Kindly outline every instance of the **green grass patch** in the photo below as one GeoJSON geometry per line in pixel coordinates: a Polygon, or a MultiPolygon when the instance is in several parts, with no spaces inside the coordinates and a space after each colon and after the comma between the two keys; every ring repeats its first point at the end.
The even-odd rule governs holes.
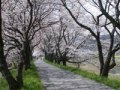
{"type": "Polygon", "coordinates": [[[0,90],[9,90],[8,87],[7,83],[4,79],[3,77],[1,78],[0,79],[0,90]]]}
{"type": "Polygon", "coordinates": [[[46,60],[44,61],[46,62],[60,68],[66,70],[70,71],[76,74],[78,74],[82,76],[93,80],[97,82],[102,83],[115,89],[116,90],[120,90],[120,79],[106,78],[100,76],[94,73],[89,72],[85,70],[80,69],[73,67],[69,66],[65,66],[52,63],[46,60]]]}
{"type": "MultiPolygon", "coordinates": [[[[23,90],[44,90],[44,88],[42,82],[41,82],[38,74],[36,69],[35,65],[32,65],[31,69],[27,70],[28,71],[23,71],[24,81],[24,85],[22,89],[23,90]]],[[[0,78],[0,90],[9,90],[8,87],[8,85],[4,78],[2,78],[4,77],[0,78]]],[[[16,75],[16,71],[14,71],[16,70],[12,71],[12,74],[15,76],[16,75]]]]}

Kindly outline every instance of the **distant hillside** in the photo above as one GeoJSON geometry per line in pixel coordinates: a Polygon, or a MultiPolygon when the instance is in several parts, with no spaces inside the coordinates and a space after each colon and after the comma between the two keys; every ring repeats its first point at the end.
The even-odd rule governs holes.
{"type": "Polygon", "coordinates": [[[106,40],[110,39],[110,37],[107,33],[106,35],[102,35],[100,36],[101,40],[106,40]]]}
{"type": "MultiPolygon", "coordinates": [[[[94,51],[98,50],[97,49],[96,40],[92,38],[88,39],[85,43],[82,48],[83,49],[94,51]]],[[[108,42],[109,44],[110,37],[107,33],[106,35],[102,35],[100,36],[101,40],[102,41],[107,43],[108,42]]],[[[117,42],[118,38],[119,37],[115,36],[115,44],[117,42]]]]}

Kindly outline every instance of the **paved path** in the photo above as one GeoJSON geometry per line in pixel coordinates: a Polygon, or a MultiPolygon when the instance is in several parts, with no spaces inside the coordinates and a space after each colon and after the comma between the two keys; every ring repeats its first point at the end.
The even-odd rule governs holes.
{"type": "Polygon", "coordinates": [[[79,75],[76,75],[68,71],[63,70],[56,67],[48,64],[46,63],[42,60],[37,60],[35,63],[37,67],[38,71],[39,72],[43,83],[45,87],[45,90],[114,90],[102,84],[96,83],[96,82],[85,78],[79,75]]]}

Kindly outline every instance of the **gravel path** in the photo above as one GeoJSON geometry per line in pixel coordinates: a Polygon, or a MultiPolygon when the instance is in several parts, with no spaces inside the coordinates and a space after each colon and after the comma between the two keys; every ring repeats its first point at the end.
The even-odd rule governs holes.
{"type": "Polygon", "coordinates": [[[50,65],[46,63],[42,60],[40,60],[40,59],[35,62],[35,63],[41,78],[45,88],[45,90],[115,90],[113,89],[112,89],[109,87],[102,84],[96,83],[96,82],[85,78],[79,75],[74,74],[68,71],[60,69],[54,66],[50,65]]]}

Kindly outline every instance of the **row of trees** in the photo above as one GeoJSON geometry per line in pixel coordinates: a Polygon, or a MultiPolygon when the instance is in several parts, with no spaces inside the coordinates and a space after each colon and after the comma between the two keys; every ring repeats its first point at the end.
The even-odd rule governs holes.
{"type": "MultiPolygon", "coordinates": [[[[62,13],[66,13],[68,19],[71,20],[71,19],[72,18],[79,27],[81,27],[79,32],[85,33],[83,32],[85,31],[89,31],[90,34],[96,41],[97,48],[98,52],[98,56],[100,64],[100,75],[103,76],[108,77],[108,74],[110,70],[116,66],[115,57],[116,52],[120,49],[120,44],[119,39],[116,43],[115,40],[116,35],[120,36],[119,35],[120,23],[120,1],[118,0],[113,1],[111,0],[90,0],[91,1],[85,0],[86,1],[78,0],[71,1],[69,0],[61,0],[62,3],[55,3],[60,7],[64,6],[62,7],[66,8],[64,9],[62,8],[59,10],[64,10],[64,11],[59,11],[62,13]],[[101,37],[102,34],[108,34],[109,36],[109,43],[108,43],[106,51],[104,53],[104,48],[103,43],[100,37],[101,37]],[[90,8],[96,10],[96,12],[90,11],[89,7],[90,8]],[[68,13],[66,12],[67,11],[68,11],[68,13]],[[71,16],[71,18],[70,17],[68,16],[71,16]]],[[[60,27],[59,33],[57,36],[55,32],[54,32],[55,30],[54,29],[52,35],[46,36],[47,37],[45,38],[49,40],[44,40],[45,42],[44,45],[50,45],[44,47],[45,56],[47,55],[53,58],[52,59],[56,60],[56,58],[59,62],[57,63],[59,63],[62,61],[65,66],[66,64],[67,63],[63,61],[70,61],[68,60],[72,58],[70,52],[71,54],[70,46],[71,48],[71,45],[67,43],[69,42],[66,38],[69,36],[65,34],[68,26],[65,26],[66,22],[67,23],[65,19],[64,23],[64,26],[59,25],[60,27]],[[48,49],[49,52],[46,52],[48,47],[54,51],[51,51],[48,49]],[[61,46],[63,48],[65,44],[66,47],[67,48],[61,49],[60,50],[61,46]],[[56,45],[51,45],[50,41],[51,42],[55,44],[56,45]],[[49,44],[45,44],[47,42],[49,42],[49,44]],[[51,52],[53,52],[49,54],[49,53],[50,52],[51,52]],[[64,45],[62,45],[63,44],[64,42],[64,45]]],[[[77,50],[77,45],[75,45],[74,49],[77,50]]],[[[71,40],[70,39],[68,40],[72,41],[72,44],[75,43],[71,40]]],[[[72,29],[69,29],[69,33],[71,30],[72,29]]],[[[74,40],[76,37],[75,35],[74,40]]],[[[66,18],[66,16],[63,17],[66,18]]],[[[70,36],[71,38],[73,37],[71,36],[70,36]]],[[[73,25],[74,27],[74,22],[73,25]]],[[[79,47],[79,42],[78,45],[79,47]]],[[[79,39],[78,37],[77,39],[79,39]]],[[[85,61],[84,59],[83,61],[85,61]]]]}
{"type": "Polygon", "coordinates": [[[86,53],[88,57],[84,59],[79,60],[79,58],[84,57],[83,52],[84,52],[82,48],[89,39],[95,39],[98,53],[95,57],[98,56],[100,64],[100,75],[107,77],[110,70],[116,66],[115,57],[116,52],[120,49],[120,43],[115,41],[116,35],[120,36],[119,32],[120,28],[120,0],[84,0],[58,0],[54,1],[44,0],[11,0],[13,1],[5,0],[0,0],[0,37],[0,71],[7,81],[11,90],[17,90],[23,86],[23,79],[22,72],[25,67],[26,70],[30,68],[32,57],[34,50],[39,48],[45,53],[45,58],[53,62],[60,64],[62,62],[65,66],[67,62],[76,63],[80,63],[89,60],[91,57],[89,53],[86,53]],[[17,64],[17,73],[18,71],[17,79],[13,77],[8,67],[8,62],[11,57],[17,57],[16,60],[18,59],[17,64]],[[101,39],[102,34],[109,34],[109,40],[108,45],[104,45],[103,41],[101,39]],[[104,46],[107,46],[106,50],[104,50],[104,46]],[[95,9],[92,12],[91,9],[95,9]]]}
{"type": "Polygon", "coordinates": [[[119,11],[120,13],[119,7],[120,9],[120,1],[118,0],[113,1],[109,0],[96,0],[98,1],[91,0],[90,3],[92,3],[100,12],[100,14],[95,16],[95,15],[87,10],[82,3],[82,1],[78,0],[76,1],[80,6],[82,8],[89,14],[90,14],[91,18],[93,19],[94,25],[96,28],[93,29],[93,28],[79,21],[80,20],[76,18],[74,14],[70,9],[67,4],[68,1],[66,0],[61,0],[61,1],[63,5],[69,13],[70,15],[73,19],[78,25],[86,30],[88,30],[96,40],[98,49],[98,53],[100,65],[100,75],[103,76],[108,77],[108,72],[109,74],[110,69],[114,68],[115,64],[116,66],[115,59],[115,54],[120,48],[120,44],[119,42],[114,45],[114,38],[115,34],[120,28],[120,15],[119,11]],[[102,45],[100,38],[100,35],[102,27],[104,27],[104,31],[105,31],[109,34],[110,38],[110,42],[109,47],[108,49],[106,58],[104,58],[104,55],[102,45]],[[104,18],[106,19],[102,21],[102,24],[100,18],[104,18]]]}
{"type": "Polygon", "coordinates": [[[13,1],[5,0],[0,0],[0,40],[0,72],[1,72],[3,77],[5,78],[8,83],[9,87],[10,90],[16,90],[20,89],[23,85],[23,75],[22,73],[24,68],[26,69],[24,70],[30,69],[31,64],[31,60],[33,60],[33,56],[32,55],[35,47],[40,43],[40,39],[36,41],[35,38],[36,35],[39,34],[41,29],[44,28],[45,28],[51,25],[51,22],[45,22],[48,20],[46,20],[53,10],[53,6],[49,5],[47,4],[49,4],[47,0],[11,0],[13,1]],[[17,61],[14,62],[17,62],[17,74],[16,78],[13,77],[11,72],[8,68],[8,64],[10,61],[9,59],[12,57],[17,57],[14,59],[15,58],[11,58],[17,61]]]}
{"type": "Polygon", "coordinates": [[[47,33],[45,31],[45,35],[43,36],[46,36],[42,39],[43,45],[42,47],[41,47],[43,51],[45,54],[45,58],[53,62],[60,64],[62,61],[63,65],[67,66],[66,65],[66,62],[73,58],[77,52],[77,48],[78,50],[81,44],[82,46],[82,43],[77,43],[78,41],[76,40],[80,37],[80,33],[76,30],[74,30],[70,31],[69,27],[64,23],[62,18],[61,17],[58,23],[58,26],[55,26],[57,25],[51,27],[47,33]]]}

